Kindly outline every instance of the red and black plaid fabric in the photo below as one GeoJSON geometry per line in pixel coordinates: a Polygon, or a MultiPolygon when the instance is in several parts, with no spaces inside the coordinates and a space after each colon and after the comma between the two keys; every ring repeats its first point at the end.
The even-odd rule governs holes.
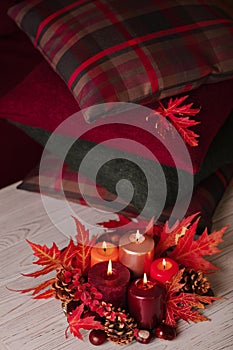
{"type": "Polygon", "coordinates": [[[223,1],[205,0],[139,0],[98,0],[94,1],[86,0],[28,0],[20,3],[10,9],[9,14],[26,33],[56,71],[64,80],[73,93],[81,108],[101,103],[122,101],[127,102],[146,103],[193,89],[204,83],[218,82],[233,77],[233,29],[232,6],[223,1]]]}
{"type": "MultiPolygon", "coordinates": [[[[35,168],[32,172],[17,188],[43,194],[59,199],[63,199],[83,205],[89,205],[90,203],[95,207],[107,211],[110,207],[112,210],[111,201],[114,200],[121,204],[125,203],[121,198],[117,198],[105,188],[98,185],[80,174],[78,180],[78,173],[66,166],[64,167],[62,177],[60,175],[54,176],[53,160],[49,159],[47,168],[39,173],[39,169],[35,168]],[[111,202],[109,208],[101,202],[99,200],[96,195],[96,189],[103,200],[111,202]],[[85,193],[85,200],[82,194],[85,193]]],[[[207,227],[211,230],[212,221],[212,217],[216,208],[226,189],[233,175],[233,164],[229,164],[222,167],[199,184],[194,190],[190,204],[188,209],[186,215],[191,215],[198,212],[201,214],[200,229],[207,227]]],[[[125,208],[120,213],[129,217],[137,216],[140,212],[131,204],[125,204],[125,208]]],[[[168,207],[164,209],[159,220],[163,222],[169,219],[172,209],[168,207]]],[[[177,204],[182,206],[183,202],[177,204]]]]}

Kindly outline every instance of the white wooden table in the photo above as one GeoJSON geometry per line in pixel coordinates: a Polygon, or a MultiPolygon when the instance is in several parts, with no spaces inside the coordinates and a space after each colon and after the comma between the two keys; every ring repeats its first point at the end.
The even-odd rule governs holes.
{"type": "MultiPolygon", "coordinates": [[[[16,184],[0,190],[0,350],[75,350],[79,349],[87,350],[96,348],[87,341],[82,342],[72,336],[65,340],[64,334],[67,324],[59,302],[55,300],[32,300],[30,296],[10,291],[6,288],[20,289],[35,285],[34,280],[20,275],[22,273],[32,272],[32,251],[25,241],[26,238],[37,243],[51,245],[54,240],[61,248],[67,244],[68,236],[74,232],[73,222],[62,209],[58,200],[54,200],[53,208],[53,214],[64,229],[65,233],[59,231],[50,220],[46,213],[39,194],[16,190],[16,184]]],[[[226,224],[232,224],[225,235],[224,242],[221,246],[223,252],[215,256],[210,259],[221,269],[210,277],[212,287],[216,295],[225,298],[216,302],[205,310],[205,314],[213,321],[196,324],[190,324],[180,321],[178,329],[178,337],[172,341],[155,340],[148,345],[142,345],[135,342],[127,346],[128,349],[143,349],[172,350],[206,349],[210,350],[233,349],[233,254],[232,250],[233,242],[233,186],[230,185],[215,214],[214,221],[215,228],[219,228],[226,224]]],[[[93,215],[90,208],[76,206],[76,210],[93,223],[112,216],[103,212],[93,215]]],[[[127,348],[114,345],[110,341],[99,347],[104,350],[127,348]]],[[[86,340],[88,335],[84,333],[86,340]]]]}

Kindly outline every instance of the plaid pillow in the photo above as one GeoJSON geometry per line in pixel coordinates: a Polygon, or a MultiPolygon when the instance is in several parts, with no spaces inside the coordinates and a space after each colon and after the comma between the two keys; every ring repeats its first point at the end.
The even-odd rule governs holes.
{"type": "MultiPolygon", "coordinates": [[[[26,0],[10,9],[9,14],[16,22],[20,28],[24,30],[51,65],[64,80],[73,93],[81,108],[101,103],[122,101],[140,103],[148,103],[154,100],[175,95],[196,88],[204,83],[211,83],[221,81],[233,76],[233,29],[232,6],[221,5],[221,1],[208,0],[200,1],[187,0],[183,3],[176,0],[153,1],[129,0],[125,1],[113,0],[100,0],[96,1],[80,0],[63,0],[59,1],[39,0],[26,0]]],[[[89,119],[98,117],[89,115],[89,119]]]]}
{"type": "MultiPolygon", "coordinates": [[[[79,174],[79,183],[77,180],[78,173],[67,166],[64,167],[62,177],[58,176],[54,179],[54,174],[53,161],[50,159],[46,168],[39,176],[39,171],[38,167],[33,170],[31,174],[17,187],[21,189],[34,192],[39,192],[43,194],[57,198],[63,198],[62,191],[63,189],[66,200],[84,205],[88,205],[86,201],[83,197],[80,188],[85,185],[85,193],[87,201],[101,210],[108,210],[108,208],[103,206],[95,196],[95,184],[93,183],[83,175],[79,174]]],[[[199,184],[195,189],[188,209],[186,215],[190,215],[195,213],[200,212],[201,216],[201,220],[199,226],[201,230],[207,227],[211,229],[213,214],[229,182],[233,175],[233,163],[222,167],[199,184]]],[[[111,193],[105,188],[97,185],[97,188],[100,196],[106,201],[116,200],[116,196],[111,193]]],[[[129,217],[137,216],[140,212],[132,205],[126,205],[124,209],[120,213],[129,217]]],[[[164,222],[170,218],[171,210],[166,207],[163,211],[159,221],[164,222]]],[[[124,203],[121,199],[117,198],[118,202],[124,203]]]]}

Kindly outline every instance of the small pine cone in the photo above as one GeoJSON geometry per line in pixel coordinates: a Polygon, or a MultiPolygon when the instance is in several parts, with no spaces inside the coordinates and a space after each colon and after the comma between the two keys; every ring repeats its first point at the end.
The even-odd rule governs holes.
{"type": "Polygon", "coordinates": [[[201,295],[207,294],[210,288],[210,284],[206,276],[205,277],[202,271],[196,271],[192,269],[189,270],[185,270],[182,278],[181,283],[185,283],[181,290],[184,292],[189,293],[195,293],[201,295]]]}
{"type": "Polygon", "coordinates": [[[52,288],[54,291],[54,295],[56,299],[60,300],[64,303],[68,303],[72,301],[74,298],[75,290],[73,290],[70,288],[71,282],[67,283],[65,279],[65,275],[64,275],[66,271],[65,269],[62,269],[58,271],[56,277],[56,281],[52,284],[52,288]]]}
{"type": "Polygon", "coordinates": [[[115,317],[113,321],[110,313],[106,317],[105,324],[104,324],[106,335],[107,333],[107,339],[119,345],[126,345],[130,343],[134,340],[134,332],[137,325],[135,321],[129,314],[125,313],[125,311],[120,308],[116,309],[116,308],[112,307],[112,312],[115,313],[115,317]],[[122,315],[123,314],[127,317],[123,317],[122,315]]]}

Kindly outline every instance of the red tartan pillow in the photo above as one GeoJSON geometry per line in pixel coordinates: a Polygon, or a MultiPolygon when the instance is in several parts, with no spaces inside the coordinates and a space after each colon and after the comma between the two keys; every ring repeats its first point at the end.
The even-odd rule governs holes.
{"type": "MultiPolygon", "coordinates": [[[[10,9],[9,14],[15,20],[19,27],[25,31],[53,68],[64,80],[82,109],[96,104],[108,102],[122,102],[147,103],[194,89],[203,84],[223,81],[233,76],[233,30],[232,5],[222,5],[222,1],[207,0],[201,1],[186,0],[183,5],[178,1],[165,0],[161,1],[147,0],[142,4],[141,0],[129,0],[125,1],[111,0],[107,2],[103,0],[95,1],[84,0],[80,1],[72,0],[51,1],[43,0],[26,0],[10,9]]],[[[99,115],[88,115],[90,121],[99,115]]]]}

